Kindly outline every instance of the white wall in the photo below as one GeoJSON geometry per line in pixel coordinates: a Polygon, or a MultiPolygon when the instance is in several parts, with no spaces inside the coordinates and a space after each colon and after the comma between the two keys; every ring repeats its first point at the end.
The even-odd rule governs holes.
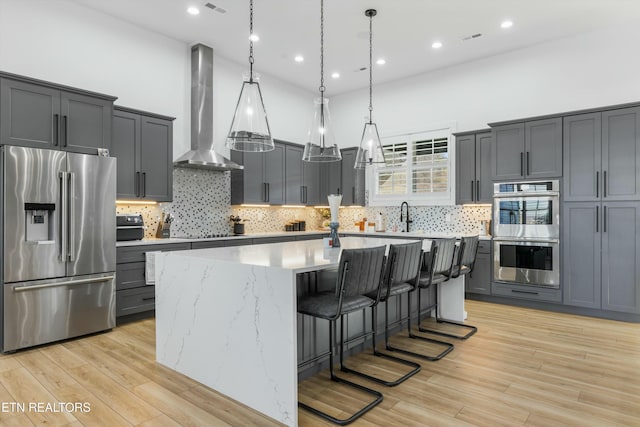
{"type": "MultiPolygon", "coordinates": [[[[539,45],[384,84],[374,86],[374,119],[382,136],[410,131],[426,130],[444,123],[457,122],[457,131],[485,128],[487,123],[623,103],[640,101],[640,58],[634,46],[635,41],[640,40],[640,27],[628,27],[596,32],[539,45]]],[[[364,89],[334,97],[332,115],[339,145],[345,147],[358,145],[368,105],[368,90],[364,89]]]]}
{"type": "MultiPolygon", "coordinates": [[[[190,145],[190,50],[188,45],[65,0],[0,0],[0,70],[107,94],[119,97],[115,104],[175,117],[174,128],[174,159],[187,151],[190,145]]],[[[307,92],[265,75],[261,84],[273,137],[303,143],[311,113],[313,93],[307,92]]],[[[217,151],[224,152],[224,139],[228,130],[242,83],[242,72],[247,68],[215,56],[214,61],[214,134],[217,151]]]]}

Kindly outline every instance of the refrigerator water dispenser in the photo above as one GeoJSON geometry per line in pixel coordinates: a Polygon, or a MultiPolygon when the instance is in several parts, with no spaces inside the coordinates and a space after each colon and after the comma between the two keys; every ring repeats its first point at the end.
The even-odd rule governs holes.
{"type": "Polygon", "coordinates": [[[51,203],[24,203],[25,212],[26,236],[26,241],[38,244],[52,244],[55,242],[54,231],[54,221],[53,217],[55,209],[55,204],[51,203]]]}

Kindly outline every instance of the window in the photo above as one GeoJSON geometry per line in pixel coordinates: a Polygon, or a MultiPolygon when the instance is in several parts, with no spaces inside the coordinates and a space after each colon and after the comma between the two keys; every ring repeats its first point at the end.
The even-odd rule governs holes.
{"type": "Polygon", "coordinates": [[[402,135],[382,139],[386,163],[372,168],[369,188],[373,189],[370,200],[370,204],[375,205],[394,204],[399,200],[405,200],[427,205],[436,204],[449,204],[453,203],[451,172],[451,151],[449,133],[449,128],[445,131],[402,135]]]}

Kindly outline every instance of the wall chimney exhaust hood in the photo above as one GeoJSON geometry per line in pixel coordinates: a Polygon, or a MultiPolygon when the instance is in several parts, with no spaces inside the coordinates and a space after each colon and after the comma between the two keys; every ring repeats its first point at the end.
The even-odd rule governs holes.
{"type": "Polygon", "coordinates": [[[197,44],[191,47],[191,150],[184,154],[174,162],[174,166],[179,167],[222,171],[244,169],[241,165],[235,163],[214,151],[213,132],[213,92],[212,88],[213,74],[213,50],[209,47],[202,44],[197,44]]]}

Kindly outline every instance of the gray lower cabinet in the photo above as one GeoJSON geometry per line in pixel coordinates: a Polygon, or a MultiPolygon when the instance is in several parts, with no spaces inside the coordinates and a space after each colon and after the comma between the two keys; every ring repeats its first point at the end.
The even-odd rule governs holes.
{"type": "Polygon", "coordinates": [[[564,304],[568,305],[628,313],[640,313],[640,238],[640,202],[573,202],[564,204],[563,215],[563,282],[564,304]]]}
{"type": "Polygon", "coordinates": [[[112,114],[114,97],[69,88],[20,76],[2,77],[6,74],[0,74],[0,145],[11,145],[50,149],[56,149],[78,153],[97,154],[98,149],[111,149],[112,114]]]}
{"type": "Polygon", "coordinates": [[[116,317],[122,316],[154,310],[155,306],[155,285],[146,285],[145,270],[145,262],[146,252],[157,251],[167,251],[186,250],[191,248],[191,243],[147,245],[142,246],[120,247],[116,248],[116,317]]]}
{"type": "Polygon", "coordinates": [[[496,180],[519,179],[537,179],[562,177],[562,118],[545,119],[501,125],[492,125],[492,178],[496,180]]]}
{"type": "Polygon", "coordinates": [[[117,187],[117,198],[122,199],[141,199],[162,202],[172,201],[173,177],[173,122],[174,118],[117,106],[114,110],[113,119],[113,134],[112,155],[118,159],[117,187]]]}
{"type": "Polygon", "coordinates": [[[201,249],[222,247],[237,246],[249,245],[253,244],[254,240],[249,238],[239,238],[237,239],[221,240],[203,241],[191,242],[191,249],[201,249]]]}
{"type": "Polygon", "coordinates": [[[487,131],[475,131],[471,133],[460,133],[456,134],[456,204],[487,203],[491,203],[493,195],[491,168],[491,132],[487,131]]]}
{"type": "Polygon", "coordinates": [[[478,249],[474,268],[471,274],[466,276],[465,281],[466,292],[471,293],[489,295],[491,294],[491,249],[492,241],[479,241],[478,249]]]}
{"type": "Polygon", "coordinates": [[[611,201],[640,200],[640,108],[634,107],[564,117],[564,165],[565,171],[563,193],[564,201],[589,201],[604,200],[611,201]]]}
{"type": "Polygon", "coordinates": [[[342,203],[343,206],[364,206],[365,202],[365,169],[354,169],[355,160],[358,147],[355,147],[341,150],[342,158],[341,164],[342,166],[342,192],[343,196],[342,203]]]}
{"type": "Polygon", "coordinates": [[[285,203],[285,145],[276,141],[274,150],[262,153],[231,151],[231,160],[244,166],[244,170],[235,170],[231,172],[231,204],[235,205],[242,204],[251,204],[280,205],[285,203]]]}

